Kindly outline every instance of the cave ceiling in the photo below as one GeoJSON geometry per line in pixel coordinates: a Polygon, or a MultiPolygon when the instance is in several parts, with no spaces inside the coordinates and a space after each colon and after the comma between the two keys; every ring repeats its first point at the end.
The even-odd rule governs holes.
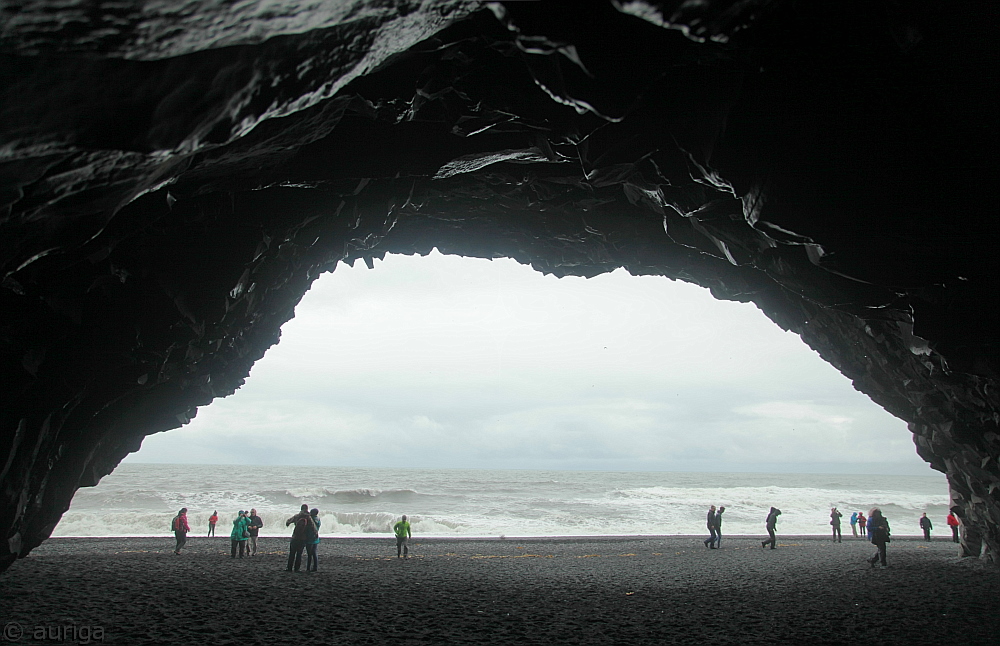
{"type": "Polygon", "coordinates": [[[509,257],[552,275],[592,276],[621,267],[634,274],[662,275],[708,287],[717,298],[753,302],[776,324],[793,331],[882,407],[908,422],[919,455],[948,476],[955,506],[966,526],[965,551],[979,555],[1000,547],[1000,446],[998,372],[996,130],[997,6],[968,2],[617,1],[476,3],[447,1],[234,3],[206,0],[189,2],[6,2],[0,6],[0,236],[3,404],[0,414],[0,568],[47,539],[78,487],[95,485],[149,434],[177,428],[217,397],[232,394],[278,335],[312,281],[341,262],[366,261],[392,253],[509,257]]]}

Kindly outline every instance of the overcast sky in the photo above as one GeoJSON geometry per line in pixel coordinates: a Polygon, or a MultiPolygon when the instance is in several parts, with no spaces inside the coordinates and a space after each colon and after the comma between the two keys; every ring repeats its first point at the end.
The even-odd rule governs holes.
{"type": "Polygon", "coordinates": [[[632,470],[935,473],[917,456],[907,426],[873,403],[794,335],[782,331],[752,305],[714,300],[706,289],[657,277],[632,277],[622,270],[590,279],[544,276],[509,259],[479,260],[434,254],[427,257],[389,256],[370,270],[361,262],[322,276],[298,306],[295,318],[283,327],[281,342],[255,365],[244,388],[202,409],[187,427],[148,437],[130,462],[162,462],[495,468],[632,470]]]}

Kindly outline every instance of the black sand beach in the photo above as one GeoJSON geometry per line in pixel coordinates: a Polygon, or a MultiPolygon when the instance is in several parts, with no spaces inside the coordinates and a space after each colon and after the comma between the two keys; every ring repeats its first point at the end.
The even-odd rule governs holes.
{"type": "Polygon", "coordinates": [[[396,560],[393,539],[323,539],[318,573],[285,573],[287,539],[262,538],[263,554],[253,559],[230,560],[228,538],[190,538],[182,555],[173,555],[171,538],[53,538],[0,576],[0,613],[7,640],[24,631],[19,643],[36,643],[37,629],[62,627],[63,643],[81,643],[100,626],[105,643],[320,644],[660,644],[853,643],[876,644],[996,644],[1000,606],[998,569],[957,557],[957,546],[942,539],[929,543],[913,538],[894,539],[889,548],[889,569],[871,569],[864,559],[874,551],[868,543],[848,537],[841,545],[819,537],[783,537],[777,550],[762,550],[757,537],[726,537],[722,550],[705,550],[700,537],[470,540],[414,539],[410,560],[396,560]]]}

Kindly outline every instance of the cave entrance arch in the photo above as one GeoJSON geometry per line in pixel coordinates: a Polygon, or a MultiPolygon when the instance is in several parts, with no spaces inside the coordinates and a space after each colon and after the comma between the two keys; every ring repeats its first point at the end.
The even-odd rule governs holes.
{"type": "MultiPolygon", "coordinates": [[[[535,475],[510,474],[510,480],[581,478],[565,470],[634,472],[615,480],[632,495],[651,495],[640,516],[627,507],[615,510],[631,520],[611,533],[698,533],[703,509],[687,500],[665,505],[649,487],[675,488],[700,477],[705,487],[832,487],[815,509],[784,488],[780,494],[740,492],[744,504],[733,507],[724,488],[710,496],[730,506],[729,533],[754,533],[767,510],[753,507],[767,498],[782,509],[785,533],[812,533],[823,530],[823,504],[868,509],[871,490],[907,492],[927,492],[928,512],[943,518],[944,477],[907,479],[912,489],[879,473],[923,474],[931,471],[915,454],[905,423],[890,417],[790,333],[779,330],[751,304],[718,301],[700,287],[659,277],[634,277],[621,270],[588,279],[546,276],[506,259],[467,259],[433,253],[425,257],[388,255],[370,271],[361,261],[320,277],[296,306],[295,317],[283,325],[281,341],[256,363],[241,390],[206,407],[185,427],[146,437],[142,448],[92,491],[81,490],[53,534],[155,532],[167,524],[165,511],[187,506],[192,526],[202,526],[213,509],[227,510],[237,497],[272,519],[287,511],[260,491],[311,489],[318,498],[301,500],[335,515],[335,532],[349,532],[386,510],[386,501],[367,500],[368,506],[322,497],[324,491],[412,489],[438,495],[440,485],[426,482],[426,468],[462,469],[465,478],[504,479],[495,469],[531,469],[535,475]],[[774,472],[786,475],[710,477],[640,472],[774,472]],[[130,508],[115,492],[140,491],[139,508],[130,508]],[[182,463],[177,472],[134,462],[182,463]],[[787,472],[856,475],[802,476],[796,485],[787,472]],[[182,466],[187,462],[239,466],[249,478],[226,466],[182,466]],[[164,497],[164,510],[147,502],[145,496],[164,497]],[[172,483],[195,475],[190,489],[172,483]],[[113,508],[97,511],[110,494],[113,508]],[[135,525],[135,516],[158,519],[135,525]],[[372,473],[356,467],[389,467],[372,473]]],[[[419,515],[437,531],[474,510],[408,504],[407,513],[419,515]]],[[[917,526],[918,515],[907,506],[889,511],[898,532],[917,526]]],[[[548,530],[525,518],[495,528],[508,536],[548,530]]],[[[592,503],[615,509],[616,494],[592,503]]],[[[882,493],[883,505],[902,500],[882,493]]],[[[497,500],[485,506],[507,508],[497,500]]]]}
{"type": "Polygon", "coordinates": [[[779,327],[792,331],[881,406],[910,425],[920,456],[948,476],[968,554],[1000,546],[1000,404],[997,387],[1000,320],[991,304],[997,291],[996,163],[994,10],[986,4],[922,9],[790,3],[588,3],[569,12],[552,3],[513,3],[472,11],[466,2],[380,8],[363,20],[331,14],[305,26],[270,15],[193,15],[180,32],[163,16],[126,7],[115,18],[115,38],[102,22],[80,24],[72,9],[32,5],[6,23],[1,65],[5,82],[0,203],[3,334],[1,565],[25,554],[47,537],[78,487],[94,484],[149,434],[186,424],[196,408],[236,390],[314,279],[340,261],[369,263],[387,253],[508,257],[554,275],[591,276],[621,268],[637,275],[663,275],[708,287],[717,298],[755,303],[779,327]],[[72,33],[35,26],[73,24],[72,33]]]}
{"type": "Polygon", "coordinates": [[[444,256],[434,251],[426,257],[388,255],[370,271],[363,263],[343,265],[316,281],[297,306],[295,317],[283,326],[281,341],[257,362],[240,391],[205,408],[184,428],[148,437],[129,461],[449,468],[642,471],[789,471],[843,473],[924,473],[904,423],[882,411],[792,334],[780,330],[750,304],[719,301],[697,286],[658,277],[634,277],[621,270],[588,279],[546,276],[508,259],[485,260],[444,256]]]}

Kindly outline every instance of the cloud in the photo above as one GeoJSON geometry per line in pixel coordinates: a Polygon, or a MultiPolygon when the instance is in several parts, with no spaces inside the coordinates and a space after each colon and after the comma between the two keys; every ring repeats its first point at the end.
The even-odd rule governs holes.
{"type": "Polygon", "coordinates": [[[818,406],[812,402],[797,402],[775,401],[734,408],[734,412],[744,415],[771,420],[787,420],[816,423],[840,427],[851,423],[853,418],[831,411],[829,406],[818,406]]]}

